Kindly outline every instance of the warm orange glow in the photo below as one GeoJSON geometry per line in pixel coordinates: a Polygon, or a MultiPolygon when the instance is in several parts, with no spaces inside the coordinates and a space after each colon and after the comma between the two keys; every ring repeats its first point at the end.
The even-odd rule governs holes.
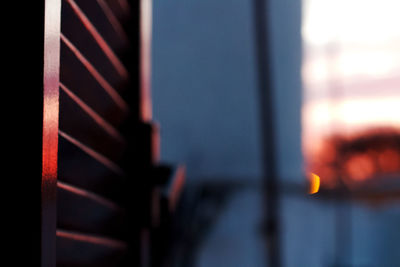
{"type": "Polygon", "coordinates": [[[378,155],[378,165],[381,171],[385,173],[394,173],[399,171],[400,169],[400,154],[395,150],[391,148],[388,148],[378,155]]]}
{"type": "MultiPolygon", "coordinates": [[[[302,34],[304,45],[304,50],[302,71],[303,83],[302,132],[302,143],[307,173],[318,173],[323,179],[321,186],[325,189],[345,186],[354,188],[367,183],[372,179],[378,179],[400,174],[400,121],[399,112],[400,102],[399,79],[400,63],[400,32],[391,26],[400,23],[400,18],[396,13],[400,4],[399,0],[372,1],[354,0],[303,0],[303,17],[302,34]]],[[[311,192],[314,177],[310,175],[311,192]]]]}
{"type": "Polygon", "coordinates": [[[320,177],[317,175],[313,173],[310,173],[309,177],[310,185],[309,190],[309,194],[314,194],[318,192],[320,187],[320,177]]]}
{"type": "Polygon", "coordinates": [[[377,173],[376,169],[375,169],[373,160],[369,154],[368,153],[365,153],[361,154],[357,154],[350,157],[344,164],[344,169],[347,174],[352,180],[357,181],[363,181],[372,177],[373,177],[373,175],[377,173]]]}
{"type": "Polygon", "coordinates": [[[397,178],[400,171],[400,130],[387,128],[379,128],[362,131],[352,135],[337,135],[326,138],[318,150],[308,159],[307,166],[308,172],[316,172],[324,178],[322,185],[325,189],[340,186],[349,186],[351,187],[359,185],[371,179],[378,179],[381,177],[392,177],[393,174],[397,174],[397,178]]]}

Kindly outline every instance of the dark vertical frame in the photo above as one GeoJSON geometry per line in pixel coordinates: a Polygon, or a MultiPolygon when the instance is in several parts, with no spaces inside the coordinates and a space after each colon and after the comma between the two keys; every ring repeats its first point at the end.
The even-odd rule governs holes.
{"type": "Polygon", "coordinates": [[[61,16],[61,0],[45,0],[44,9],[44,42],[43,85],[43,115],[42,146],[42,168],[41,191],[41,267],[48,267],[55,266],[56,262],[56,203],[57,181],[58,132],[59,104],[59,76],[60,54],[60,38],[61,16]]]}
{"type": "Polygon", "coordinates": [[[268,24],[267,16],[268,0],[253,0],[255,47],[258,81],[258,91],[261,133],[263,174],[264,191],[265,223],[266,244],[268,251],[268,266],[272,266],[277,267],[281,266],[280,243],[281,243],[280,232],[280,209],[278,176],[276,164],[276,141],[275,130],[276,126],[275,121],[274,97],[271,78],[272,74],[270,51],[268,24]]]}
{"type": "Polygon", "coordinates": [[[124,62],[130,73],[131,81],[130,79],[131,86],[130,90],[126,94],[126,98],[132,108],[131,113],[131,118],[136,121],[142,121],[147,122],[151,121],[152,117],[151,89],[151,47],[152,25],[152,0],[128,0],[130,8],[129,20],[124,25],[131,44],[131,49],[125,56],[124,62]]]}
{"type": "Polygon", "coordinates": [[[10,186],[3,185],[2,195],[7,197],[7,201],[3,207],[10,208],[9,212],[4,212],[4,221],[11,224],[4,233],[11,235],[10,242],[6,242],[6,252],[3,261],[5,265],[16,266],[50,267],[55,266],[55,192],[57,165],[58,100],[58,59],[60,6],[61,0],[41,0],[37,1],[8,1],[4,10],[12,16],[7,16],[7,21],[4,25],[3,41],[8,47],[3,50],[3,63],[6,67],[3,76],[3,104],[7,109],[2,118],[3,133],[8,137],[3,137],[3,152],[6,157],[3,163],[3,170],[4,182],[10,182],[10,186]]]}
{"type": "Polygon", "coordinates": [[[149,173],[152,155],[150,149],[152,129],[150,122],[152,118],[150,86],[151,78],[151,52],[152,0],[128,0],[130,8],[130,15],[128,23],[124,23],[131,45],[129,52],[125,57],[125,63],[130,73],[130,87],[127,93],[126,97],[131,108],[131,113],[123,130],[128,142],[128,152],[125,157],[124,162],[125,169],[128,175],[127,187],[129,191],[127,194],[127,207],[129,214],[128,219],[131,226],[129,236],[129,246],[130,254],[127,260],[128,265],[143,266],[150,266],[150,257],[151,251],[149,224],[150,217],[151,187],[149,179],[149,173]]]}

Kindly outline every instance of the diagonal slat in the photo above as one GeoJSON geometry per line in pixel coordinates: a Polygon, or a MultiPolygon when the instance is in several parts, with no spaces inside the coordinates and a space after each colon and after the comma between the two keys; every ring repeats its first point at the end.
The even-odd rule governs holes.
{"type": "Polygon", "coordinates": [[[82,233],[57,229],[56,233],[57,251],[57,267],[105,267],[118,266],[122,261],[126,253],[127,248],[127,244],[121,241],[93,235],[82,233]]]}
{"type": "MultiPolygon", "coordinates": [[[[129,39],[127,34],[124,28],[121,23],[116,16],[108,3],[104,0],[92,0],[97,3],[100,8],[105,16],[107,20],[110,24],[111,26],[117,34],[123,41],[128,43],[129,39]]],[[[76,0],[75,0],[82,8],[82,4],[78,2],[83,0],[76,0]]],[[[86,0],[84,0],[84,1],[88,1],[86,0]]]]}
{"type": "Polygon", "coordinates": [[[105,79],[97,70],[83,55],[62,33],[61,35],[61,39],[62,41],[75,55],[91,74],[104,89],[119,107],[124,110],[128,112],[129,108],[127,104],[123,99],[117,92],[105,79]]]}
{"type": "Polygon", "coordinates": [[[60,181],[57,181],[57,186],[62,189],[73,193],[80,196],[84,197],[103,206],[107,207],[108,209],[116,211],[120,211],[121,209],[118,205],[111,201],[96,194],[89,191],[85,190],[79,188],[60,181]]]}
{"type": "Polygon", "coordinates": [[[115,203],[101,196],[94,193],[60,181],[57,182],[58,189],[57,196],[57,206],[59,210],[57,214],[57,227],[70,230],[79,231],[113,237],[123,237],[126,230],[125,223],[126,216],[125,214],[125,210],[123,209],[115,203]]]}
{"type": "Polygon", "coordinates": [[[121,21],[126,21],[129,16],[130,16],[131,12],[131,8],[130,3],[126,0],[105,0],[116,17],[121,21]]]}
{"type": "Polygon", "coordinates": [[[103,237],[98,236],[79,233],[71,231],[62,230],[58,229],[56,233],[57,237],[64,238],[77,241],[77,242],[88,243],[101,246],[123,250],[127,248],[127,244],[121,241],[103,237]]]}
{"type": "Polygon", "coordinates": [[[58,180],[105,197],[119,203],[123,200],[124,196],[122,193],[124,191],[124,187],[126,180],[124,176],[118,175],[108,167],[82,150],[82,149],[63,138],[59,138],[59,161],[58,180]]]}
{"type": "Polygon", "coordinates": [[[66,0],[66,1],[74,11],[85,27],[95,40],[98,45],[116,69],[121,76],[126,79],[129,79],[129,74],[127,70],[123,64],[119,59],[111,48],[91,22],[79,7],[74,0],[66,0]]]}
{"type": "Polygon", "coordinates": [[[66,133],[60,130],[59,131],[59,135],[71,143],[78,147],[87,154],[101,163],[117,174],[121,176],[125,176],[124,172],[118,165],[96,151],[82,143],[66,133]]]}
{"type": "MultiPolygon", "coordinates": [[[[132,47],[126,29],[122,26],[122,22],[117,18],[110,6],[105,0],[74,0],[75,2],[109,45],[117,56],[123,61],[123,57],[127,51],[132,47]]],[[[78,24],[82,31],[87,32],[87,35],[95,42],[93,38],[90,34],[84,27],[74,11],[66,4],[67,8],[71,9],[79,24],[78,24]]],[[[69,28],[64,24],[63,30],[65,35],[71,34],[70,29],[76,28],[74,27],[69,28]]],[[[102,54],[104,54],[102,50],[99,48],[102,54]]],[[[106,58],[108,62],[110,62],[108,58],[106,58]]],[[[69,12],[63,12],[66,14],[69,12]]],[[[94,45],[98,45],[94,43],[94,45]]]]}
{"type": "Polygon", "coordinates": [[[100,126],[111,136],[116,139],[120,142],[124,143],[126,142],[124,138],[119,132],[116,128],[115,128],[98,114],[70,90],[62,83],[60,81],[60,88],[74,101],[100,126]]]}
{"type": "Polygon", "coordinates": [[[126,33],[120,22],[110,7],[105,0],[97,0],[97,2],[103,11],[108,20],[114,29],[117,34],[124,40],[127,42],[128,42],[128,38],[126,33]]]}
{"type": "Polygon", "coordinates": [[[85,103],[101,117],[115,128],[118,129],[129,114],[128,112],[115,103],[115,102],[99,83],[96,79],[63,41],[61,44],[61,51],[60,82],[81,100],[85,103]]]}

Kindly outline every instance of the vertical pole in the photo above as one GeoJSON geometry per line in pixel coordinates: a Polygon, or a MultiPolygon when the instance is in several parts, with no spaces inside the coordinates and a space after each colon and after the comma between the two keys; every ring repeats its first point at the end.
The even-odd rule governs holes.
{"type": "Polygon", "coordinates": [[[130,105],[135,108],[134,113],[127,122],[126,129],[126,135],[129,143],[128,154],[125,160],[126,169],[130,178],[127,184],[128,188],[136,193],[129,192],[128,205],[130,211],[129,220],[132,225],[129,240],[131,254],[128,261],[130,265],[145,267],[152,266],[151,232],[149,226],[149,216],[151,204],[151,193],[149,171],[151,163],[150,159],[152,155],[148,145],[153,129],[149,123],[152,118],[151,89],[151,46],[152,24],[152,0],[129,0],[128,2],[131,8],[131,17],[127,26],[127,31],[132,45],[128,64],[132,79],[130,91],[130,105]],[[133,179],[139,177],[140,179],[133,179]]]}
{"type": "Polygon", "coordinates": [[[41,267],[56,267],[56,202],[57,180],[58,133],[59,103],[59,75],[60,53],[60,37],[61,15],[61,0],[45,0],[44,10],[44,36],[43,89],[43,117],[42,140],[42,169],[41,192],[41,267]]]}
{"type": "Polygon", "coordinates": [[[257,70],[258,70],[259,106],[261,125],[262,140],[263,166],[266,214],[265,215],[266,239],[268,251],[268,266],[277,267],[281,266],[280,250],[279,219],[279,193],[277,171],[276,167],[275,129],[274,105],[271,78],[272,73],[270,64],[268,35],[266,14],[267,8],[267,0],[253,0],[255,37],[257,70]]]}
{"type": "Polygon", "coordinates": [[[131,88],[126,97],[130,105],[135,108],[131,115],[137,121],[142,121],[147,122],[151,121],[152,117],[151,88],[151,52],[152,30],[152,0],[130,0],[128,1],[130,8],[130,17],[128,23],[126,23],[125,28],[131,43],[131,50],[126,56],[125,64],[128,66],[131,76],[131,88]]]}
{"type": "Polygon", "coordinates": [[[151,91],[151,57],[152,23],[152,0],[140,0],[140,66],[140,89],[141,117],[143,121],[147,122],[151,120],[152,116],[151,91]]]}
{"type": "MultiPolygon", "coordinates": [[[[140,38],[139,42],[140,46],[140,57],[139,55],[140,63],[140,86],[139,90],[140,98],[140,117],[143,122],[150,122],[152,118],[151,84],[151,52],[152,30],[152,0],[140,0],[140,17],[139,30],[140,38]]],[[[149,172],[149,169],[144,169],[143,176],[146,181],[144,181],[145,197],[148,203],[145,206],[148,211],[145,211],[149,220],[145,224],[141,230],[142,232],[141,238],[142,243],[141,252],[141,267],[148,267],[156,265],[157,260],[156,259],[157,255],[154,255],[154,248],[151,227],[151,215],[153,195],[154,189],[151,184],[149,172]]],[[[145,138],[150,138],[149,143],[150,145],[154,129],[150,127],[149,131],[144,131],[145,135],[141,136],[140,140],[145,140],[145,138]]],[[[150,153],[150,160],[143,165],[152,166],[153,151],[146,151],[152,146],[146,146],[142,152],[143,153],[150,153]]]]}

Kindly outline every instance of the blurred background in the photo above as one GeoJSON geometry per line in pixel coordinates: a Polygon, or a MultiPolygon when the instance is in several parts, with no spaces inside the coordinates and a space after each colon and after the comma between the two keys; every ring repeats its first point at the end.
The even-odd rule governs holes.
{"type": "Polygon", "coordinates": [[[389,267],[400,266],[400,55],[400,2],[393,0],[270,0],[260,5],[258,0],[201,0],[153,0],[152,91],[154,119],[161,123],[161,158],[165,161],[185,163],[187,170],[187,185],[178,209],[167,266],[220,267],[271,266],[316,267],[320,266],[389,267]],[[268,214],[268,181],[271,168],[275,169],[276,212],[268,214]],[[262,116],[263,105],[269,105],[272,111],[269,117],[262,116]],[[274,160],[270,163],[265,155],[267,142],[274,160]],[[278,228],[264,227],[271,216],[278,228]],[[267,90],[271,101],[260,99],[262,90],[267,90]],[[272,246],[268,234],[272,231],[276,237],[272,246]],[[274,266],[271,257],[281,260],[274,266]],[[266,118],[270,126],[264,128],[266,118]],[[260,32],[266,35],[260,39],[260,32]]]}

